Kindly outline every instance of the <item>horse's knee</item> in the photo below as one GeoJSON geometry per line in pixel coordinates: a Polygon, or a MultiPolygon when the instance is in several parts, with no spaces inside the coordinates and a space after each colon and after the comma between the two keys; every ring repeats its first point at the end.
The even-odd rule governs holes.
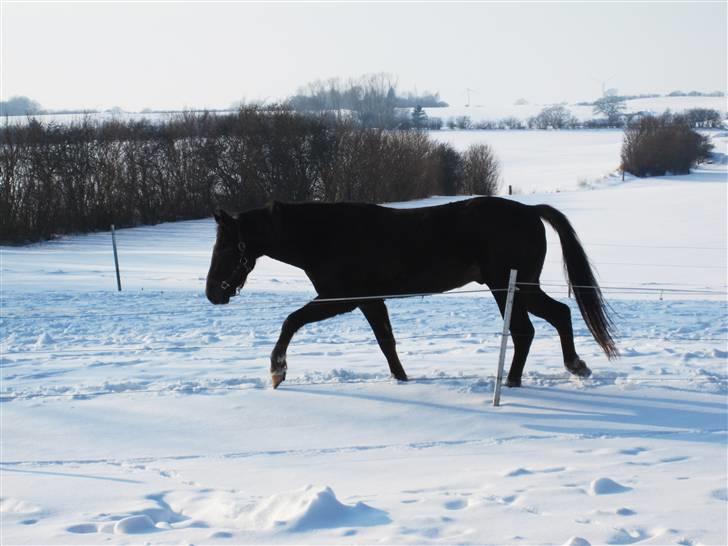
{"type": "Polygon", "coordinates": [[[290,314],[284,321],[281,328],[282,333],[292,334],[296,332],[300,326],[300,320],[298,318],[297,311],[290,314]]]}
{"type": "Polygon", "coordinates": [[[535,329],[530,321],[528,322],[511,328],[511,335],[513,339],[514,345],[523,346],[530,346],[535,336],[535,329]]]}

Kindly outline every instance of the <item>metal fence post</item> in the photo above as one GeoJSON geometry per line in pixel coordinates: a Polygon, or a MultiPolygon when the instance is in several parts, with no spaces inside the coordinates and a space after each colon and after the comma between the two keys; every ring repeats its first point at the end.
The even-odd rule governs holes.
{"type": "Polygon", "coordinates": [[[511,269],[510,273],[506,303],[504,313],[504,319],[499,359],[494,391],[493,406],[499,406],[502,380],[504,367],[508,336],[510,332],[510,324],[513,304],[516,287],[517,270],[511,269]]]}
{"type": "Polygon", "coordinates": [[[119,266],[117,249],[115,233],[115,228],[113,224],[111,226],[112,241],[114,258],[115,265],[117,285],[118,291],[121,291],[121,287],[119,266]]]}

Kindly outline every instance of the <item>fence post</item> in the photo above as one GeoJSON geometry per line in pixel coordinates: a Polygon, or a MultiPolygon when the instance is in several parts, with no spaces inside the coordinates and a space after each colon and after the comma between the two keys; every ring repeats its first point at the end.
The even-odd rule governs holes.
{"type": "Polygon", "coordinates": [[[121,287],[119,266],[117,249],[115,233],[115,228],[114,224],[111,224],[111,229],[113,250],[116,274],[117,285],[118,291],[121,291],[121,287]]]}
{"type": "Polygon", "coordinates": [[[494,391],[493,404],[496,407],[500,405],[500,395],[508,336],[510,332],[510,325],[513,303],[516,287],[517,270],[511,268],[510,273],[506,303],[504,313],[504,319],[499,359],[494,391]]]}

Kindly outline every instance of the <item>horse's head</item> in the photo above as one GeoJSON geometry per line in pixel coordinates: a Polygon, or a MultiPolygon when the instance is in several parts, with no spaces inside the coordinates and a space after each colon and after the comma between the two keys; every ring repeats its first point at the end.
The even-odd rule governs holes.
{"type": "Polygon", "coordinates": [[[240,220],[221,210],[214,214],[217,225],[217,236],[212,255],[211,263],[206,282],[206,295],[209,301],[214,304],[227,304],[232,296],[244,285],[248,275],[255,265],[256,257],[250,250],[241,236],[240,220]]]}

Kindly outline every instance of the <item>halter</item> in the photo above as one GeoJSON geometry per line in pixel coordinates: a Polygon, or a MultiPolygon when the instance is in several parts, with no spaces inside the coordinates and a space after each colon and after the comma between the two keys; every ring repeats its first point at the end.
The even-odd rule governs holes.
{"type": "Polygon", "coordinates": [[[239,242],[237,247],[240,252],[240,261],[227,280],[223,280],[220,285],[223,290],[226,290],[235,285],[236,293],[239,293],[244,283],[245,278],[252,270],[248,263],[247,257],[245,255],[246,246],[244,242],[239,242]],[[236,277],[238,277],[242,271],[246,272],[242,282],[234,285],[236,277]]]}

